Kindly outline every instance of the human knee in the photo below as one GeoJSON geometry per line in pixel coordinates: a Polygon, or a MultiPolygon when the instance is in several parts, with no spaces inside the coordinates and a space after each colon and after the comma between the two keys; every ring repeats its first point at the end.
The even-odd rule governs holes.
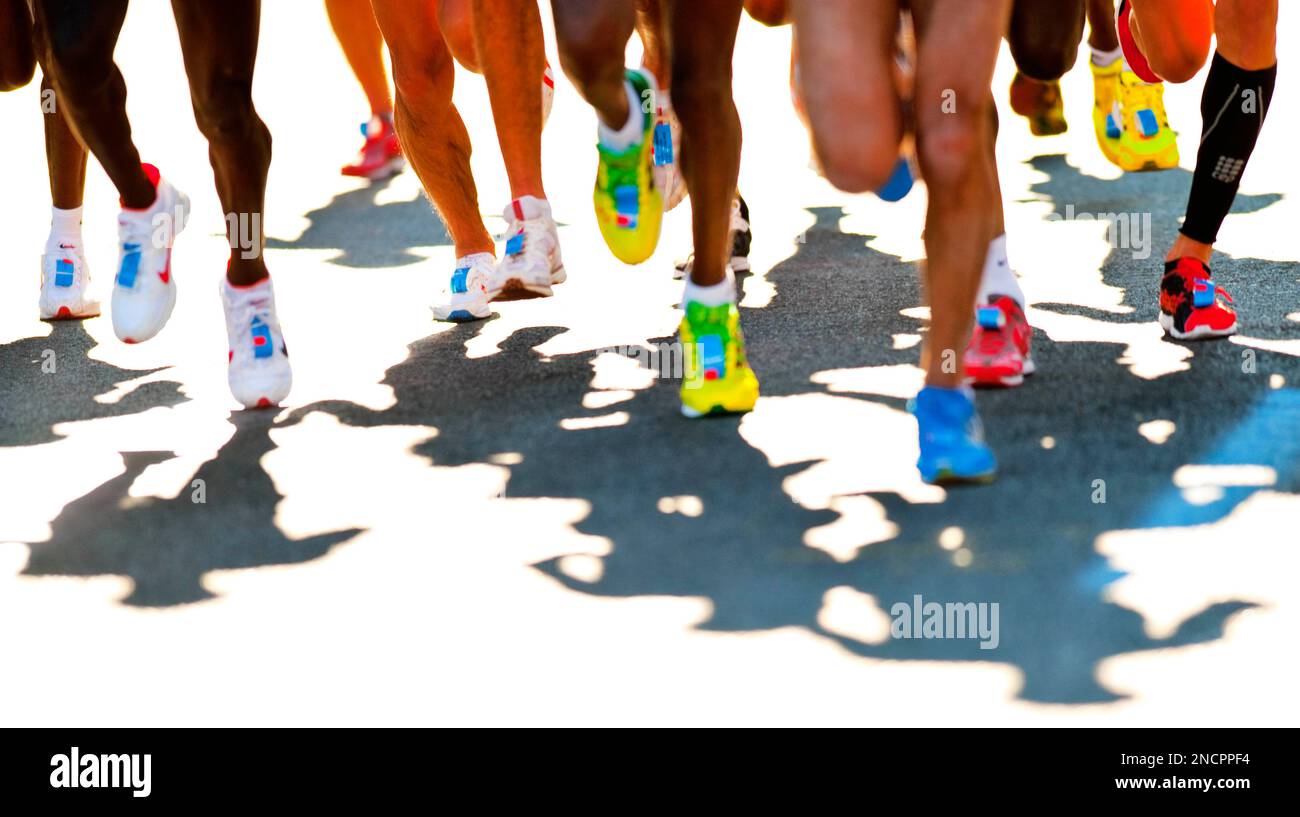
{"type": "Polygon", "coordinates": [[[875,191],[883,188],[890,178],[898,162],[898,145],[883,137],[858,131],[854,129],[836,129],[830,133],[822,134],[814,140],[818,163],[825,178],[836,187],[849,193],[859,193],[875,191]]]}
{"type": "Polygon", "coordinates": [[[587,17],[572,20],[569,15],[557,15],[555,20],[561,65],[565,73],[578,89],[582,91],[600,82],[612,72],[623,73],[624,49],[620,43],[625,43],[630,32],[622,31],[611,21],[587,17]]]}
{"type": "Polygon", "coordinates": [[[1077,55],[1077,43],[1065,48],[1063,43],[1056,43],[1046,40],[1037,40],[1029,39],[1019,43],[1012,41],[1010,49],[1017,69],[1023,74],[1036,80],[1047,81],[1059,79],[1072,67],[1077,55]]]}
{"type": "Polygon", "coordinates": [[[982,107],[979,111],[938,113],[923,119],[918,130],[918,158],[923,175],[931,189],[955,186],[967,177],[973,163],[981,161],[984,155],[988,114],[982,107]]]}
{"type": "Polygon", "coordinates": [[[790,5],[789,0],[745,0],[744,6],[748,14],[755,20],[767,26],[780,26],[791,22],[790,5]]]}
{"type": "Polygon", "coordinates": [[[439,24],[445,41],[456,61],[469,71],[476,73],[482,73],[474,36],[473,8],[470,0],[442,0],[439,6],[438,15],[439,24]]]}

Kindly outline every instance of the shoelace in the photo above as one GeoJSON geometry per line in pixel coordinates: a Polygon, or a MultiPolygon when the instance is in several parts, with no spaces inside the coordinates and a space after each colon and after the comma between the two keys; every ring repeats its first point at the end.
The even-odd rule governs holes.
{"type": "Polygon", "coordinates": [[[269,299],[260,298],[246,300],[237,304],[234,311],[234,324],[245,341],[251,337],[253,320],[258,317],[269,329],[272,343],[278,333],[278,328],[271,312],[269,299]]]}
{"type": "Polygon", "coordinates": [[[1006,347],[1008,340],[1007,336],[1009,327],[1004,327],[1003,329],[993,330],[981,328],[977,349],[981,355],[995,356],[1001,353],[1006,347]]]}
{"type": "Polygon", "coordinates": [[[1167,120],[1160,86],[1138,82],[1140,83],[1128,83],[1129,98],[1124,100],[1131,113],[1145,109],[1151,110],[1161,128],[1165,127],[1167,120]]]}
{"type": "Polygon", "coordinates": [[[555,247],[554,238],[542,219],[527,219],[521,222],[512,219],[509,223],[506,235],[508,241],[523,231],[524,238],[522,253],[538,252],[549,258],[555,247]]]}

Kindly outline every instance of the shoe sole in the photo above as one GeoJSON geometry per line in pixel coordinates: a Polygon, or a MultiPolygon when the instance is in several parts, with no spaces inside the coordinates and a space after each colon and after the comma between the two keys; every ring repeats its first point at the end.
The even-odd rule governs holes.
{"type": "Polygon", "coordinates": [[[75,321],[84,320],[101,316],[102,312],[101,308],[96,308],[92,311],[86,311],[78,313],[74,313],[69,307],[64,306],[59,308],[57,312],[53,314],[42,314],[40,320],[44,322],[52,322],[75,321]]]}
{"type": "Polygon", "coordinates": [[[366,179],[370,181],[379,181],[387,179],[399,174],[405,170],[407,164],[404,157],[396,157],[387,163],[368,173],[357,172],[353,173],[345,172],[341,174],[346,177],[366,179]]]}
{"type": "Polygon", "coordinates": [[[544,284],[529,283],[517,278],[511,278],[504,281],[499,289],[489,294],[488,300],[492,302],[503,301],[511,301],[550,297],[554,294],[552,287],[566,281],[568,276],[563,265],[552,271],[550,283],[544,284]]]}
{"type": "Polygon", "coordinates": [[[978,485],[985,485],[996,481],[997,470],[982,474],[967,476],[959,475],[947,470],[942,470],[931,479],[922,479],[928,484],[943,486],[978,485]]]}
{"type": "Polygon", "coordinates": [[[1237,324],[1235,320],[1231,327],[1225,330],[1215,330],[1209,327],[1201,326],[1189,332],[1179,332],[1174,326],[1174,317],[1162,312],[1159,316],[1159,324],[1166,334],[1178,340],[1200,340],[1226,338],[1237,333],[1237,324]]]}
{"type": "Polygon", "coordinates": [[[490,306],[485,305],[477,310],[467,305],[458,305],[446,304],[430,306],[434,321],[460,323],[487,319],[492,315],[490,306]]]}
{"type": "Polygon", "coordinates": [[[680,404],[681,413],[684,417],[692,419],[741,415],[751,412],[753,407],[738,409],[730,409],[720,404],[716,404],[707,411],[701,411],[684,404],[680,404]]]}
{"type": "Polygon", "coordinates": [[[464,323],[487,319],[491,314],[490,308],[481,315],[477,314],[472,310],[460,308],[454,309],[432,309],[434,320],[441,322],[464,323]]]}
{"type": "Polygon", "coordinates": [[[981,379],[977,376],[967,376],[963,381],[968,385],[978,388],[1009,388],[1019,386],[1023,384],[1025,377],[1032,376],[1036,371],[1036,366],[1031,358],[1026,358],[1023,365],[1021,374],[981,379]]]}

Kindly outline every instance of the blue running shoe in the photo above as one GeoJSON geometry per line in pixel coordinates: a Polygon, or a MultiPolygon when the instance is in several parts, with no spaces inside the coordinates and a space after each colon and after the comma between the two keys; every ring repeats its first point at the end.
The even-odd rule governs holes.
{"type": "Polygon", "coordinates": [[[983,439],[983,430],[972,398],[963,390],[932,387],[926,386],[909,404],[909,410],[916,418],[919,431],[920,455],[917,465],[923,480],[931,485],[967,482],[990,482],[994,478],[997,466],[995,457],[983,439]]]}
{"type": "Polygon", "coordinates": [[[883,187],[876,191],[877,196],[883,200],[891,203],[900,201],[907,196],[913,187],[915,175],[912,168],[910,157],[901,155],[889,179],[883,187]]]}

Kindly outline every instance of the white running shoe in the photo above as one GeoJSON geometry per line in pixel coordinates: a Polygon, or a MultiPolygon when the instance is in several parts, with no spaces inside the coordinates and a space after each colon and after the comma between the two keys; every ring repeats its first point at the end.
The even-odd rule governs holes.
{"type": "Polygon", "coordinates": [[[286,347],[277,315],[273,287],[269,278],[248,287],[233,287],[223,278],[219,285],[224,308],[230,349],[228,379],[232,394],[245,408],[261,408],[277,406],[288,396],[292,385],[292,373],[286,347]]]}
{"type": "Polygon", "coordinates": [[[42,321],[70,320],[95,317],[101,314],[100,303],[89,295],[89,270],[81,248],[76,242],[49,242],[42,257],[39,307],[42,321]]]}
{"type": "Polygon", "coordinates": [[[505,252],[488,285],[488,300],[513,300],[551,296],[553,285],[562,283],[567,279],[559,247],[557,227],[552,217],[549,202],[527,195],[512,202],[503,212],[507,223],[505,252]]]}
{"type": "Polygon", "coordinates": [[[120,259],[111,299],[112,322],[117,337],[128,344],[148,341],[160,332],[170,317],[176,301],[176,288],[171,269],[171,251],[175,238],[184,228],[190,209],[190,199],[158,175],[155,167],[144,165],[156,186],[157,196],[153,206],[144,211],[123,210],[119,216],[120,259]]]}
{"type": "Polygon", "coordinates": [[[496,258],[490,253],[476,253],[458,259],[447,286],[431,309],[436,321],[467,322],[488,318],[491,313],[488,295],[488,284],[495,270],[496,258]]]}
{"type": "Polygon", "coordinates": [[[673,109],[667,92],[660,91],[657,97],[657,111],[654,132],[654,179],[663,199],[664,211],[668,212],[677,207],[688,193],[678,160],[680,154],[681,124],[673,109]]]}

